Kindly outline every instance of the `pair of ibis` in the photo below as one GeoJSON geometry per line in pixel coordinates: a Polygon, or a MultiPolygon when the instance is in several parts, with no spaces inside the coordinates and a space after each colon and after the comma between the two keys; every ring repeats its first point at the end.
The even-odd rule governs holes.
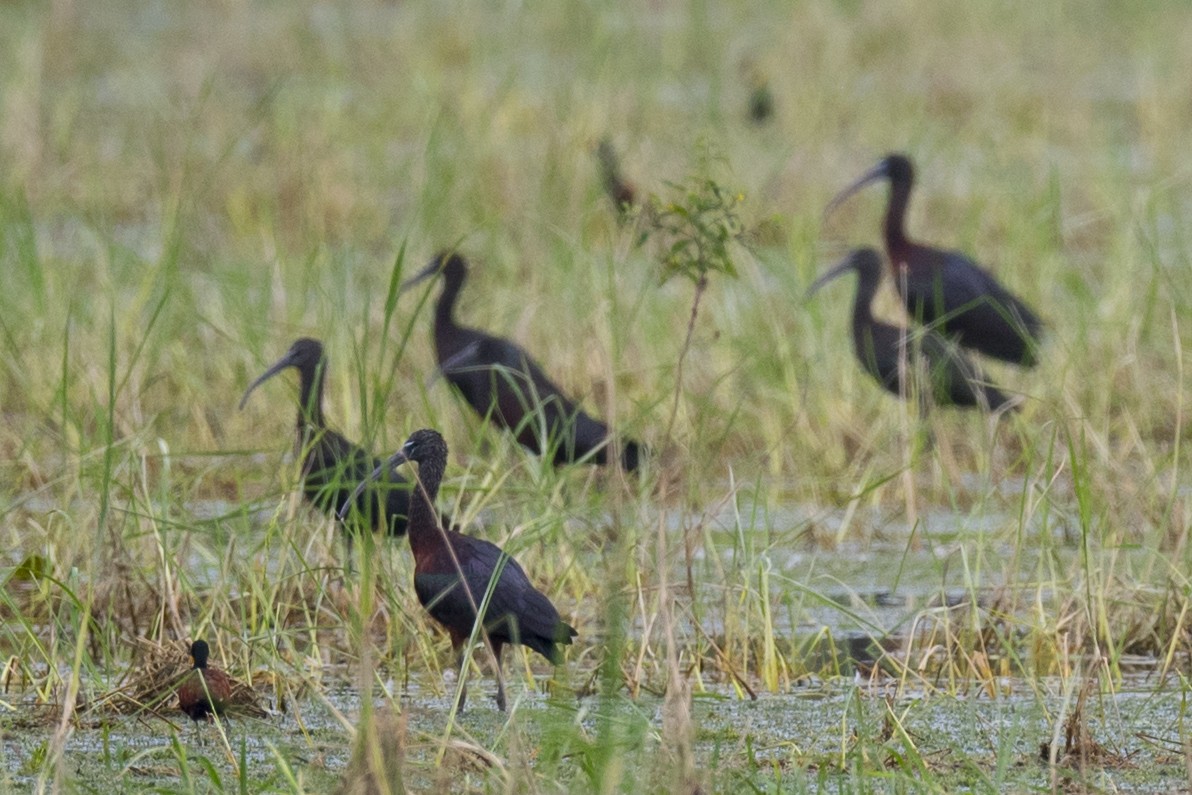
{"type": "MultiPolygon", "coordinates": [[[[505,339],[456,323],[453,310],[467,275],[467,262],[457,252],[437,255],[425,269],[402,286],[403,291],[433,276],[442,275],[445,284],[435,310],[434,339],[440,372],[480,417],[511,431],[519,443],[535,453],[549,455],[556,465],[574,462],[606,464],[615,448],[619,464],[628,472],[639,466],[640,447],[634,440],[615,441],[607,425],[587,414],[565,395],[523,348],[505,339]]],[[[304,337],[294,342],[286,354],[249,385],[240,402],[241,409],[258,386],[284,370],[294,367],[299,376],[296,453],[303,463],[302,478],[304,495],[316,509],[339,514],[348,503],[351,489],[379,465],[379,459],[326,425],[323,409],[326,357],[320,341],[304,337]]],[[[392,472],[386,484],[355,498],[351,529],[383,527],[390,535],[401,535],[405,530],[411,484],[392,472]]]]}
{"type": "MultiPolygon", "coordinates": [[[[327,426],[322,405],[326,359],[321,342],[303,337],[247,388],[240,407],[259,385],[288,367],[299,372],[299,403],[297,417],[297,454],[302,461],[303,495],[318,509],[335,514],[345,526],[350,561],[353,534],[379,526],[390,535],[408,534],[415,561],[415,591],[428,613],[446,628],[460,655],[475,627],[478,607],[488,598],[483,633],[498,663],[504,644],[521,643],[558,662],[558,644],[570,643],[576,631],[562,621],[550,601],[534,588],[519,565],[492,543],[459,533],[433,506],[446,462],[447,446],[437,431],[421,431],[385,463],[327,426]],[[395,471],[406,460],[421,465],[417,489],[395,471]],[[384,484],[371,485],[384,476],[384,484]]],[[[435,311],[434,340],[441,373],[482,418],[491,419],[533,452],[550,456],[556,465],[575,461],[606,464],[616,448],[618,462],[627,472],[638,468],[640,446],[630,439],[618,444],[605,424],[587,415],[556,386],[526,351],[510,341],[456,323],[453,310],[467,275],[467,262],[458,253],[444,253],[401,287],[405,290],[429,278],[442,275],[444,286],[435,311]]],[[[498,705],[504,710],[505,700],[498,668],[498,705]]]]}
{"type": "Polygon", "coordinates": [[[916,331],[879,322],[870,309],[881,280],[881,254],[869,248],[855,250],[811,285],[809,296],[844,273],[855,272],[859,283],[853,306],[852,330],[855,355],[864,369],[887,390],[904,398],[916,394],[922,404],[951,405],[995,411],[1013,409],[1015,402],[992,384],[963,348],[1027,368],[1036,365],[1043,325],[1036,313],[1004,287],[991,274],[963,253],[926,246],[911,239],[905,233],[905,217],[914,180],[913,163],[903,154],[890,154],[831,200],[826,215],[866,185],[887,179],[890,193],[883,224],[884,240],[896,287],[910,315],[921,327],[916,331]]]}

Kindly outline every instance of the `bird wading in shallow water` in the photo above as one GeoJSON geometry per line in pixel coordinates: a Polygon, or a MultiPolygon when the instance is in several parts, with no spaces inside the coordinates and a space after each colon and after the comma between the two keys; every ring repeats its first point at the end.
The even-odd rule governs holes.
{"type": "Polygon", "coordinates": [[[909,239],[905,232],[905,217],[914,180],[914,166],[904,154],[890,154],[831,200],[825,212],[826,216],[854,193],[872,183],[883,179],[889,182],[890,192],[884,220],[884,235],[887,254],[893,268],[895,284],[911,316],[946,336],[956,338],[963,346],[1000,360],[1027,367],[1036,363],[1044,325],[1034,312],[1007,290],[987,271],[962,253],[926,246],[909,239]]]}
{"type": "MultiPolygon", "coordinates": [[[[482,609],[482,633],[497,663],[497,707],[504,712],[506,706],[500,652],[506,644],[521,644],[541,654],[554,664],[562,663],[562,646],[571,644],[577,631],[562,620],[550,600],[532,585],[521,566],[495,544],[445,528],[433,506],[447,463],[448,446],[437,431],[426,429],[414,432],[399,451],[373,473],[374,477],[405,462],[418,463],[415,492],[411,500],[407,534],[415,562],[414,587],[417,598],[433,619],[447,630],[460,665],[460,709],[466,701],[465,650],[482,609]]],[[[358,492],[368,484],[367,480],[361,483],[358,492]]]]}
{"type": "Polygon", "coordinates": [[[250,384],[239,403],[242,410],[250,395],[259,385],[286,369],[293,368],[299,372],[299,396],[296,429],[295,455],[302,461],[302,480],[304,497],[316,508],[341,518],[347,530],[348,565],[351,566],[353,533],[382,527],[389,535],[402,535],[406,529],[411,485],[393,471],[385,482],[350,500],[356,511],[348,512],[349,498],[356,486],[380,465],[381,460],[328,427],[323,414],[323,387],[327,362],[322,343],[312,338],[300,338],[294,342],[287,353],[250,384]]]}
{"type": "Polygon", "coordinates": [[[210,720],[213,715],[223,715],[232,697],[232,681],[222,670],[208,665],[209,649],[208,644],[202,640],[197,640],[192,643],[190,651],[194,664],[191,670],[178,688],[179,706],[181,710],[195,721],[210,720]]]}
{"type": "Polygon", "coordinates": [[[854,352],[863,369],[888,391],[905,399],[917,394],[921,411],[925,411],[929,404],[980,408],[986,411],[1001,411],[1014,408],[1014,402],[986,380],[979,368],[957,347],[928,328],[917,332],[877,321],[872,314],[871,305],[880,284],[882,264],[879,253],[871,248],[855,250],[816,281],[807,292],[809,298],[831,281],[850,271],[857,273],[858,283],[853,308],[852,328],[854,352]]]}
{"type": "MultiPolygon", "coordinates": [[[[423,270],[401,286],[403,292],[429,278],[442,276],[443,289],[435,308],[434,341],[440,372],[482,419],[489,419],[512,433],[520,444],[535,453],[550,456],[555,465],[580,461],[601,464],[608,462],[610,448],[616,443],[606,425],[585,413],[554,384],[530,355],[517,344],[476,329],[459,325],[454,318],[454,309],[467,275],[467,261],[458,253],[440,253],[423,270]]],[[[620,464],[627,472],[636,469],[639,463],[640,447],[634,440],[620,442],[620,464]]]]}

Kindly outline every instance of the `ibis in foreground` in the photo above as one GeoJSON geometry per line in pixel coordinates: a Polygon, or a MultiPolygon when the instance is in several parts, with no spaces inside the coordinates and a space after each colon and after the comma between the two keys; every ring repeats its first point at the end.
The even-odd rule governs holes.
{"type": "Polygon", "coordinates": [[[538,652],[555,665],[562,663],[562,646],[571,644],[577,630],[563,621],[551,601],[534,587],[519,563],[492,542],[463,534],[450,528],[435,511],[435,500],[446,468],[448,449],[443,437],[435,430],[425,429],[414,432],[400,449],[356,489],[359,494],[372,479],[405,462],[417,463],[416,489],[410,504],[408,536],[414,560],[414,589],[418,599],[433,619],[447,630],[461,666],[460,709],[466,701],[465,650],[477,624],[477,616],[482,616],[480,636],[486,641],[497,664],[497,707],[504,712],[506,705],[500,656],[506,644],[520,644],[538,652]]]}

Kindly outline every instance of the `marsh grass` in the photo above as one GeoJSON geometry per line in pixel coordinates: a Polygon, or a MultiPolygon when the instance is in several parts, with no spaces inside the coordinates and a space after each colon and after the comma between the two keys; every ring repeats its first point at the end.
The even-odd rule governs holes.
{"type": "Polygon", "coordinates": [[[464,7],[412,4],[79,4],[0,6],[0,591],[3,731],[15,737],[1,777],[6,789],[325,790],[361,766],[409,786],[512,791],[1005,791],[1072,788],[1162,791],[1188,786],[1189,485],[1184,353],[1192,340],[1186,96],[1192,17],[1178,2],[1126,6],[868,4],[464,7]],[[441,504],[468,529],[504,546],[581,632],[559,672],[520,652],[506,657],[511,713],[494,713],[479,653],[468,712],[453,714],[448,646],[414,602],[406,542],[376,538],[358,544],[357,575],[345,579],[339,530],[300,501],[291,450],[295,387],[279,378],[238,413],[242,388],[300,334],[321,337],[329,351],[328,417],[380,456],[420,426],[442,429],[453,451],[441,504]],[[821,208],[843,184],[888,149],[909,150],[920,170],[909,223],[915,237],[974,253],[1048,320],[1044,364],[1029,374],[991,365],[991,378],[1025,397],[1022,414],[996,422],[961,412],[933,413],[928,446],[916,416],[868,381],[850,359],[843,295],[803,304],[805,286],[841,250],[877,241],[881,192],[864,193],[824,223],[821,208]],[[398,296],[400,280],[439,248],[458,245],[476,264],[460,314],[522,343],[588,408],[657,451],[639,476],[584,467],[555,470],[482,424],[431,375],[430,292],[398,296]],[[713,280],[692,319],[690,288],[659,284],[660,264],[603,196],[592,147],[607,135],[643,196],[686,177],[707,142],[720,153],[750,238],[731,279],[713,280]],[[281,717],[228,723],[216,742],[164,722],[91,724],[83,709],[147,663],[137,639],[168,641],[209,638],[219,665],[254,683],[281,717]],[[775,110],[765,126],[747,121],[747,71],[767,78],[775,110]]]}

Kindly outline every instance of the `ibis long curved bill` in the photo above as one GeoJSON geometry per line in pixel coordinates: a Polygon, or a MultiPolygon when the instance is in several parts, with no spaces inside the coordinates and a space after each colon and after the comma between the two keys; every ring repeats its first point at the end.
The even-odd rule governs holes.
{"type": "Polygon", "coordinates": [[[366,478],[359,482],[337,513],[337,518],[342,522],[352,508],[356,501],[366,488],[388,471],[392,471],[398,466],[409,460],[402,451],[398,451],[384,462],[376,467],[366,478]]]}
{"type": "Polygon", "coordinates": [[[444,253],[440,253],[434,257],[423,269],[414,275],[402,282],[398,289],[398,293],[401,294],[437,275],[444,269],[445,263],[450,255],[444,253]]]}
{"type": "Polygon", "coordinates": [[[806,292],[805,296],[805,300],[810,300],[821,289],[829,283],[843,275],[857,269],[857,265],[854,259],[854,255],[850,254],[836,264],[812,283],[806,292]]]}
{"type": "Polygon", "coordinates": [[[296,347],[292,347],[287,353],[253,381],[244,392],[238,406],[239,411],[244,409],[250,396],[256,388],[289,367],[301,368],[302,364],[302,351],[296,347]]]}
{"type": "Polygon", "coordinates": [[[835,209],[856,193],[865,187],[877,181],[890,178],[891,171],[888,159],[884,159],[862,175],[858,179],[835,195],[830,201],[826,207],[823,214],[826,219],[835,209]]]}

